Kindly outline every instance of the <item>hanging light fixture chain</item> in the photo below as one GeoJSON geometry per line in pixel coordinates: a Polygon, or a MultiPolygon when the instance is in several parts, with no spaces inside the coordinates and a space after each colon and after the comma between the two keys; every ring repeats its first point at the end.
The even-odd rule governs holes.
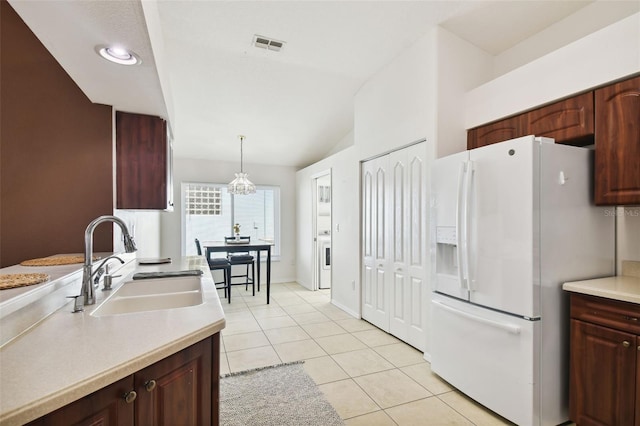
{"type": "Polygon", "coordinates": [[[243,173],[243,143],[244,137],[242,136],[240,136],[241,146],[241,173],[243,173]]]}

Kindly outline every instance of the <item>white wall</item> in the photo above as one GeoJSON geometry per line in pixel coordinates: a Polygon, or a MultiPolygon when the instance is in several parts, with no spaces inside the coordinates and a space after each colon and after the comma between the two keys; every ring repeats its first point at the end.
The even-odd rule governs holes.
{"type": "MultiPolygon", "coordinates": [[[[296,244],[295,187],[295,168],[291,167],[272,166],[245,164],[244,168],[252,182],[259,185],[272,185],[280,187],[281,216],[281,255],[279,261],[272,261],[272,274],[271,279],[274,283],[295,281],[296,244]]],[[[181,250],[182,226],[182,209],[181,186],[182,182],[197,182],[228,183],[239,170],[239,162],[222,162],[194,159],[174,158],[174,194],[175,206],[173,212],[166,212],[161,214],[161,248],[162,256],[178,257],[182,255],[181,250]]]]}
{"type": "Polygon", "coordinates": [[[492,74],[493,62],[493,57],[475,46],[443,29],[439,28],[437,32],[437,105],[436,116],[437,133],[435,159],[441,157],[466,150],[467,140],[464,116],[461,112],[461,99],[464,99],[466,92],[489,80],[492,74]]]}
{"type": "MultiPolygon", "coordinates": [[[[160,222],[163,212],[157,211],[135,210],[119,210],[115,209],[113,214],[124,221],[137,246],[136,258],[147,258],[164,257],[161,253],[161,229],[160,222]]],[[[121,231],[118,226],[114,226],[114,252],[125,252],[121,231]]]]}
{"type": "Polygon", "coordinates": [[[363,85],[356,95],[354,101],[354,144],[357,149],[359,161],[369,158],[425,138],[429,146],[433,146],[436,133],[436,52],[436,30],[433,29],[406,50],[363,85]]]}
{"type": "Polygon", "coordinates": [[[332,174],[332,245],[331,292],[332,302],[355,317],[360,317],[359,264],[359,166],[354,147],[349,147],[296,173],[297,210],[297,260],[296,271],[297,282],[308,288],[312,288],[313,268],[312,195],[313,176],[330,169],[332,174]]]}
{"type": "Polygon", "coordinates": [[[495,57],[494,72],[494,77],[497,77],[528,63],[557,49],[569,44],[631,15],[640,11],[640,2],[634,1],[595,1],[580,9],[576,12],[546,28],[542,31],[526,39],[520,43],[495,57]]]}
{"type": "Polygon", "coordinates": [[[621,271],[621,262],[625,260],[640,261],[640,207],[634,206],[617,208],[616,214],[617,224],[617,274],[620,275],[621,271]]]}
{"type": "Polygon", "coordinates": [[[631,16],[546,55],[468,92],[465,101],[465,123],[467,129],[508,116],[603,84],[636,73],[640,71],[640,12],[631,16]]]}

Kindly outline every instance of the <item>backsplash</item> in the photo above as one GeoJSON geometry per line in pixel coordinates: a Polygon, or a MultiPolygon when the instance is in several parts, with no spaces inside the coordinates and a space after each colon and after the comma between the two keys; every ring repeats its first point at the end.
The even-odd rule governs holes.
{"type": "Polygon", "coordinates": [[[625,276],[629,276],[636,277],[640,278],[640,261],[633,261],[623,260],[622,263],[622,268],[621,275],[625,276]]]}
{"type": "Polygon", "coordinates": [[[624,275],[623,270],[622,261],[633,261],[640,262],[640,206],[627,206],[625,207],[618,207],[614,210],[617,222],[617,245],[616,249],[617,255],[617,275],[624,275]]]}

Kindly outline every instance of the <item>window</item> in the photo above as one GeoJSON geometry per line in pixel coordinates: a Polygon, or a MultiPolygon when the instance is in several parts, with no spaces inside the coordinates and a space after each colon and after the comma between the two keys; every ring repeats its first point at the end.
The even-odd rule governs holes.
{"type": "Polygon", "coordinates": [[[191,184],[186,188],[185,201],[185,210],[188,215],[221,215],[221,189],[217,187],[203,184],[191,184]]]}
{"type": "Polygon", "coordinates": [[[228,193],[226,184],[202,183],[183,183],[182,187],[183,211],[183,252],[187,255],[196,255],[195,237],[202,241],[224,241],[224,237],[233,235],[233,224],[240,224],[240,236],[250,236],[253,241],[264,241],[273,242],[272,256],[277,257],[280,253],[280,198],[280,188],[273,186],[257,186],[256,194],[234,196],[228,193]]]}

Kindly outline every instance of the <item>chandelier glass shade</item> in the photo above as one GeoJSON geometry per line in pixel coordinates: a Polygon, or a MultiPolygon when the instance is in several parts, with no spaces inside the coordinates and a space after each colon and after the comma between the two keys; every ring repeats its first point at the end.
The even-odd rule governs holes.
{"type": "Polygon", "coordinates": [[[240,173],[235,173],[235,179],[230,182],[228,186],[228,193],[236,195],[243,195],[252,194],[256,192],[256,188],[254,184],[248,179],[248,174],[243,172],[243,144],[244,136],[240,136],[241,156],[241,168],[240,173]]]}

